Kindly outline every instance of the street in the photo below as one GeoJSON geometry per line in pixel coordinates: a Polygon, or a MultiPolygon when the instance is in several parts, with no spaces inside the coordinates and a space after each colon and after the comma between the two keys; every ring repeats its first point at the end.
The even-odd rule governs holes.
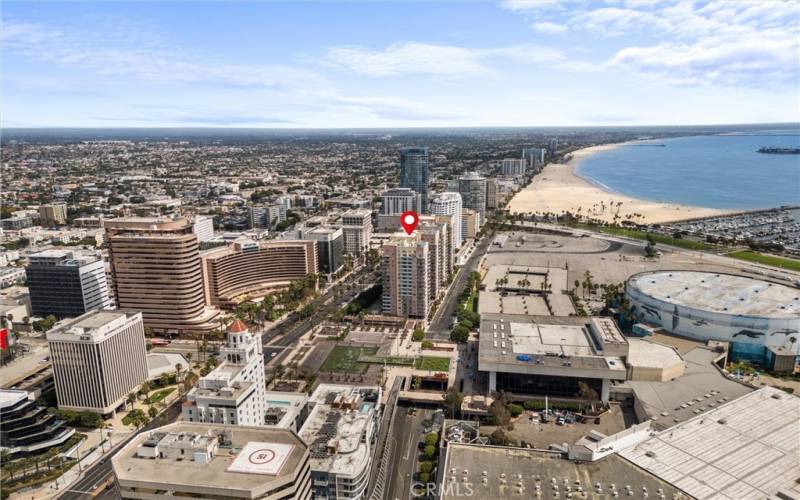
{"type": "Polygon", "coordinates": [[[394,466],[394,473],[391,477],[388,490],[384,498],[391,500],[404,500],[410,498],[411,485],[415,480],[418,456],[421,452],[417,445],[421,441],[423,432],[422,422],[432,416],[435,410],[429,409],[417,408],[414,415],[408,415],[408,406],[399,406],[394,420],[392,436],[389,438],[394,440],[393,456],[391,462],[394,466]]]}

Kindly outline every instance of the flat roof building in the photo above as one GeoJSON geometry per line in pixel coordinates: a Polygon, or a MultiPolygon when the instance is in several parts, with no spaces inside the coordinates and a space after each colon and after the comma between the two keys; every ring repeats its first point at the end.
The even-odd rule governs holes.
{"type": "Polygon", "coordinates": [[[74,410],[85,410],[105,414],[111,414],[124,404],[129,393],[134,391],[148,378],[148,372],[142,315],[138,312],[115,310],[93,310],[77,318],[62,321],[46,334],[50,350],[57,399],[59,408],[74,410]]]}
{"type": "Polygon", "coordinates": [[[369,244],[372,234],[372,211],[364,209],[358,210],[348,210],[342,214],[342,227],[344,239],[344,246],[345,252],[354,255],[364,255],[369,248],[369,244]]]}
{"type": "Polygon", "coordinates": [[[111,459],[121,498],[162,498],[251,499],[275,500],[288,498],[300,500],[311,499],[308,446],[291,430],[272,428],[178,422],[136,436],[111,459]]]}
{"type": "Polygon", "coordinates": [[[419,232],[416,231],[410,235],[403,233],[393,234],[389,241],[382,246],[382,274],[383,278],[382,311],[384,315],[420,318],[427,318],[431,303],[430,296],[430,267],[431,251],[429,243],[423,240],[419,232]]]}
{"type": "Polygon", "coordinates": [[[615,380],[626,380],[627,371],[623,358],[628,355],[627,342],[611,318],[531,316],[484,314],[481,318],[478,371],[489,372],[489,392],[504,391],[519,394],[572,398],[578,395],[580,382],[584,383],[596,392],[600,400],[606,403],[609,399],[610,381],[615,380]]]}
{"type": "Polygon", "coordinates": [[[29,263],[25,270],[27,284],[29,289],[32,315],[37,316],[53,315],[59,319],[78,316],[94,309],[106,309],[112,307],[104,262],[98,253],[93,251],[46,250],[29,256],[29,263]]]}
{"type": "Polygon", "coordinates": [[[662,431],[641,443],[620,452],[622,457],[694,497],[732,500],[763,498],[800,498],[800,459],[800,398],[773,387],[763,388],[727,402],[710,411],[662,431]]]}
{"type": "Polygon", "coordinates": [[[206,307],[202,269],[197,236],[193,233],[193,226],[187,219],[145,218],[111,219],[105,223],[105,228],[118,307],[141,311],[146,326],[159,333],[189,333],[212,330],[217,327],[212,321],[219,313],[206,307]]]}
{"type": "Polygon", "coordinates": [[[343,266],[344,240],[343,232],[341,228],[337,228],[322,226],[318,226],[304,233],[303,239],[316,241],[317,247],[317,259],[319,272],[328,275],[332,275],[338,272],[343,266]]]}
{"type": "Polygon", "coordinates": [[[372,467],[376,460],[374,446],[380,419],[380,409],[381,391],[379,387],[360,387],[345,385],[320,384],[309,399],[312,409],[300,432],[300,436],[309,445],[312,487],[315,498],[360,499],[365,497],[372,467]]]}

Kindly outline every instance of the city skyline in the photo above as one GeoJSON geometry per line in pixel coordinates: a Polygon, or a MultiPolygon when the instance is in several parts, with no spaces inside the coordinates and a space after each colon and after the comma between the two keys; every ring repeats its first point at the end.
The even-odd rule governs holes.
{"type": "Polygon", "coordinates": [[[792,2],[663,2],[625,1],[580,3],[508,0],[502,2],[394,3],[327,2],[290,4],[273,2],[232,4],[198,3],[6,3],[3,17],[2,48],[6,70],[3,75],[2,127],[326,127],[441,127],[700,124],[723,123],[797,122],[800,103],[797,93],[800,6],[792,2]]]}

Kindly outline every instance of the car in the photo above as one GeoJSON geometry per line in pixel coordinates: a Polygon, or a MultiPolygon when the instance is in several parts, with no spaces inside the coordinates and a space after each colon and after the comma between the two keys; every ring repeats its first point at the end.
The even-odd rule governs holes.
{"type": "Polygon", "coordinates": [[[565,424],[565,420],[564,417],[558,417],[557,421],[556,419],[556,424],[559,425],[563,425],[565,424]]]}
{"type": "Polygon", "coordinates": [[[270,357],[273,358],[278,354],[274,352],[270,354],[270,357]]]}

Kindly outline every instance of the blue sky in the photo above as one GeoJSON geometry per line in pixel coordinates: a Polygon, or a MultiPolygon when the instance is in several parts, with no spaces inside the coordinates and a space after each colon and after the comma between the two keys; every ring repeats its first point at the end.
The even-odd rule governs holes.
{"type": "Polygon", "coordinates": [[[137,2],[57,3],[4,2],[0,40],[2,51],[2,123],[3,127],[53,126],[121,127],[126,126],[333,127],[504,126],[687,124],[800,121],[798,52],[800,48],[800,3],[775,1],[696,2],[645,0],[615,0],[596,2],[505,0],[497,2],[137,2]]]}

